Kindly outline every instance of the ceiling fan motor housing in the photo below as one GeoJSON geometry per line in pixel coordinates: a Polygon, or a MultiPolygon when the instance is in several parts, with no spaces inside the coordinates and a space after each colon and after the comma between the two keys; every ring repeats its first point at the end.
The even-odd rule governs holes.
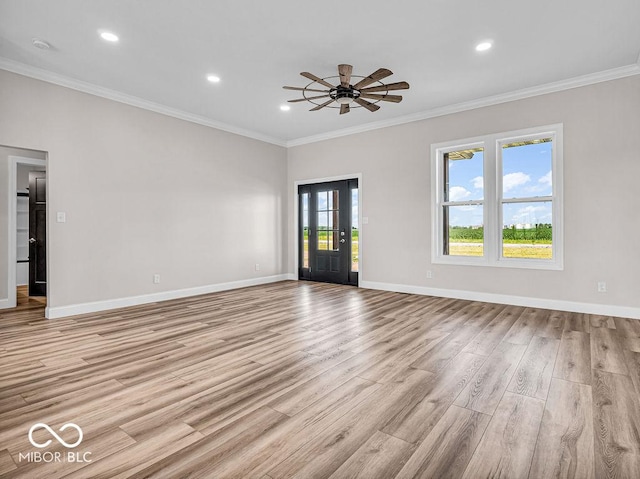
{"type": "Polygon", "coordinates": [[[350,85],[349,87],[344,87],[339,85],[334,89],[332,89],[329,95],[339,104],[349,104],[353,102],[357,98],[360,96],[360,91],[356,90],[350,85]]]}

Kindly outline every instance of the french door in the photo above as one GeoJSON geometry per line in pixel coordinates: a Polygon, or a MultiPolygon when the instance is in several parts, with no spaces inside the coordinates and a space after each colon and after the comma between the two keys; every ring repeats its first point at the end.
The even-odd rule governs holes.
{"type": "Polygon", "coordinates": [[[358,231],[357,218],[358,184],[357,179],[314,184],[300,185],[298,190],[299,210],[299,279],[354,285],[358,285],[358,231]]]}

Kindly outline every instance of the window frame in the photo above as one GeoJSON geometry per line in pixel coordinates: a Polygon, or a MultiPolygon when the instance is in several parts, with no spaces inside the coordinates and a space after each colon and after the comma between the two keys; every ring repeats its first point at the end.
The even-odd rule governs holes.
{"type": "Polygon", "coordinates": [[[435,264],[443,264],[553,270],[560,270],[564,269],[563,172],[563,124],[553,124],[544,126],[491,134],[470,138],[439,143],[431,145],[431,162],[432,248],[431,261],[435,264]],[[502,145],[518,141],[528,141],[543,138],[552,138],[552,192],[551,196],[511,199],[505,200],[503,196],[503,182],[502,145]],[[503,204],[519,202],[542,202],[551,200],[552,212],[552,235],[553,255],[551,259],[519,258],[511,258],[502,256],[503,248],[503,204]],[[483,147],[483,201],[444,202],[444,154],[452,151],[483,147]],[[471,203],[483,205],[484,235],[483,256],[444,255],[444,220],[443,207],[471,203]]]}

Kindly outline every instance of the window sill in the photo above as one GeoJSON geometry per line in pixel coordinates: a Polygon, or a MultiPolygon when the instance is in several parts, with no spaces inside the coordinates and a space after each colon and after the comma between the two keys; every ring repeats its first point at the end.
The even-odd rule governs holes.
{"type": "Polygon", "coordinates": [[[442,264],[458,266],[473,266],[492,267],[518,269],[530,269],[543,270],[560,271],[564,269],[563,263],[558,260],[542,260],[532,259],[528,260],[508,258],[501,258],[497,260],[490,260],[484,257],[442,256],[432,258],[432,264],[442,264]]]}

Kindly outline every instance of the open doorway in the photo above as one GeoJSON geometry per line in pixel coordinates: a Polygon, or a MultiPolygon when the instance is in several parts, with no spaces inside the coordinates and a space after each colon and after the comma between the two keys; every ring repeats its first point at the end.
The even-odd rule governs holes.
{"type": "Polygon", "coordinates": [[[46,189],[46,152],[4,147],[0,147],[0,160],[6,161],[8,174],[6,181],[8,193],[6,200],[8,217],[6,237],[7,270],[5,288],[0,288],[6,290],[6,301],[0,301],[2,307],[9,308],[31,304],[38,306],[46,305],[48,270],[47,272],[46,205],[47,194],[46,189]]]}

